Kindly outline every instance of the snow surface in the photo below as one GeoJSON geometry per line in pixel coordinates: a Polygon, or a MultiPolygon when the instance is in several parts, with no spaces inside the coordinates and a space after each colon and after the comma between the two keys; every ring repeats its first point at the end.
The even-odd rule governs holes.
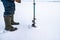
{"type": "Polygon", "coordinates": [[[23,2],[20,4],[15,2],[16,4],[16,9],[14,17],[15,21],[20,22],[20,25],[13,26],[15,25],[12,26],[19,28],[17,29],[19,30],[12,32],[1,33],[4,29],[5,26],[3,25],[5,25],[4,22],[3,16],[4,8],[2,3],[0,1],[0,40],[60,40],[60,3],[58,2],[37,2],[36,5],[36,26],[38,27],[34,28],[30,27],[31,23],[32,25],[33,13],[33,3],[29,2],[23,2]]]}

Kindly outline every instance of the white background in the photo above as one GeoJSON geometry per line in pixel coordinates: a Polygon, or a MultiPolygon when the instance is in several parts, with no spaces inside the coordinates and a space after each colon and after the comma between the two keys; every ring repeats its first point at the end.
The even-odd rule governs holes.
{"type": "Polygon", "coordinates": [[[15,2],[16,6],[15,16],[14,14],[15,21],[20,22],[20,25],[13,26],[18,28],[18,30],[17,31],[11,32],[2,33],[2,31],[3,31],[5,26],[3,25],[5,25],[4,22],[3,16],[4,8],[2,3],[0,1],[0,40],[60,40],[60,3],[58,2],[36,2],[36,26],[38,27],[34,28],[31,28],[30,25],[32,24],[33,14],[33,3],[29,2],[23,2],[23,0],[21,4],[15,2]]]}
{"type": "MultiPolygon", "coordinates": [[[[60,1],[60,0],[35,0],[35,1],[39,2],[44,1],[60,1]]],[[[21,1],[28,2],[32,2],[33,0],[23,0],[21,1]]]]}

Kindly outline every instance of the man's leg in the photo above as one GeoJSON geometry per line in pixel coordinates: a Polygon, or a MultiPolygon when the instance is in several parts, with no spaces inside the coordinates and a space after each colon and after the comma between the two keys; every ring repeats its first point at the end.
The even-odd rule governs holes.
{"type": "Polygon", "coordinates": [[[11,25],[19,25],[19,23],[14,21],[14,17],[15,11],[15,3],[14,2],[10,4],[13,4],[11,5],[12,7],[12,12],[11,21],[11,25]]]}
{"type": "Polygon", "coordinates": [[[5,30],[10,31],[14,31],[18,29],[13,27],[11,25],[11,16],[4,16],[5,26],[5,30]]]}
{"type": "Polygon", "coordinates": [[[16,27],[15,29],[12,25],[11,27],[11,16],[13,15],[12,12],[13,14],[12,7],[13,4],[11,3],[14,3],[6,0],[4,0],[2,1],[5,9],[4,16],[5,26],[5,30],[10,31],[14,31],[18,29],[16,27]]]}
{"type": "Polygon", "coordinates": [[[14,15],[12,15],[11,18],[11,25],[19,25],[19,23],[14,21],[14,15]]]}

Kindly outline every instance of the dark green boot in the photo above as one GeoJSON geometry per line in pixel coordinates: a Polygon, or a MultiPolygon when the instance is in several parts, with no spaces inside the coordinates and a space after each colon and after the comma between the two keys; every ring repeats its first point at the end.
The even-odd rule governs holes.
{"type": "Polygon", "coordinates": [[[11,25],[19,25],[19,23],[18,22],[14,22],[14,16],[12,14],[11,19],[11,25]]]}
{"type": "Polygon", "coordinates": [[[4,16],[5,24],[5,30],[10,31],[14,31],[18,29],[13,27],[11,25],[11,16],[4,16]]]}

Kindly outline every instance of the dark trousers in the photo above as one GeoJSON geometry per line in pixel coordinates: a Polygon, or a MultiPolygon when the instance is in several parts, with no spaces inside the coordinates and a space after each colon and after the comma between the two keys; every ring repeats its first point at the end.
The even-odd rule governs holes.
{"type": "Polygon", "coordinates": [[[8,0],[1,0],[3,4],[5,12],[4,10],[4,16],[6,16],[13,15],[15,11],[15,5],[14,1],[8,0]]]}

